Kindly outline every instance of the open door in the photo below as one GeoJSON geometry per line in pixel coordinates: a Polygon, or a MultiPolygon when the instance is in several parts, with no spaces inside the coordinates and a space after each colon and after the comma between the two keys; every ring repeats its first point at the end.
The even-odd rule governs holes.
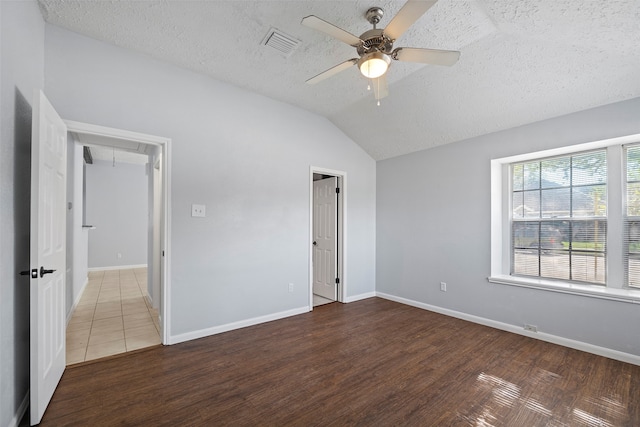
{"type": "Polygon", "coordinates": [[[333,301],[337,301],[337,288],[338,284],[337,263],[337,191],[338,185],[336,176],[313,182],[313,293],[333,301]]]}
{"type": "Polygon", "coordinates": [[[67,133],[66,126],[42,92],[38,90],[34,96],[32,130],[30,261],[31,265],[30,274],[30,415],[31,426],[39,423],[65,369],[65,283],[66,261],[66,218],[65,214],[67,133]]]}

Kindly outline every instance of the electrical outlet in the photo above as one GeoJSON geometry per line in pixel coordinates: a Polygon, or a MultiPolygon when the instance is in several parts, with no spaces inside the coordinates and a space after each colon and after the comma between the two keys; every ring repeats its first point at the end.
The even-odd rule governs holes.
{"type": "Polygon", "coordinates": [[[289,283],[288,288],[288,290],[290,293],[294,291],[294,285],[293,283],[289,283]]]}
{"type": "Polygon", "coordinates": [[[194,217],[205,217],[205,209],[206,209],[205,205],[201,205],[193,204],[191,206],[191,216],[194,217]]]}
{"type": "Polygon", "coordinates": [[[537,327],[538,326],[527,324],[524,325],[524,330],[532,332],[538,332],[537,327]]]}
{"type": "Polygon", "coordinates": [[[447,284],[444,282],[440,282],[440,289],[442,292],[446,292],[447,290],[447,284]]]}
{"type": "Polygon", "coordinates": [[[122,258],[122,254],[121,253],[117,253],[117,258],[120,259],[122,258]]]}

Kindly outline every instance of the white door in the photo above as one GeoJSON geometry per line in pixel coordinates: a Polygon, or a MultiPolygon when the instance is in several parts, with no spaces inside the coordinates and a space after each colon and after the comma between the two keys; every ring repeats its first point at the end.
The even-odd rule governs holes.
{"type": "Polygon", "coordinates": [[[313,293],[335,301],[337,297],[337,184],[337,176],[313,182],[313,246],[313,293]]]}
{"type": "Polygon", "coordinates": [[[66,229],[65,207],[66,199],[66,162],[67,140],[66,126],[40,90],[34,95],[32,131],[30,262],[31,271],[30,312],[30,416],[31,426],[39,423],[65,369],[65,313],[66,229]]]}

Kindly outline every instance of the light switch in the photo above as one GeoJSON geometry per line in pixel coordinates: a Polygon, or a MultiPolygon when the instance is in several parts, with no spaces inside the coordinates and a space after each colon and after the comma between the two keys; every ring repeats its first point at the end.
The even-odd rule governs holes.
{"type": "Polygon", "coordinates": [[[192,204],[191,209],[191,216],[194,217],[205,217],[205,205],[202,205],[192,204]]]}

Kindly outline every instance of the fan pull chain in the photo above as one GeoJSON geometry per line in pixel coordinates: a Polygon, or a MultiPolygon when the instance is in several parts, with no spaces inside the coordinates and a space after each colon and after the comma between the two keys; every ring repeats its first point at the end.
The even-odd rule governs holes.
{"type": "MultiPolygon", "coordinates": [[[[378,91],[374,93],[374,95],[376,98],[377,102],[377,106],[380,106],[380,101],[378,97],[380,92],[380,79],[376,79],[378,81],[374,81],[374,84],[377,84],[378,91]]],[[[367,86],[367,90],[370,91],[371,89],[371,81],[375,79],[371,79],[368,83],[367,86]]]]}

